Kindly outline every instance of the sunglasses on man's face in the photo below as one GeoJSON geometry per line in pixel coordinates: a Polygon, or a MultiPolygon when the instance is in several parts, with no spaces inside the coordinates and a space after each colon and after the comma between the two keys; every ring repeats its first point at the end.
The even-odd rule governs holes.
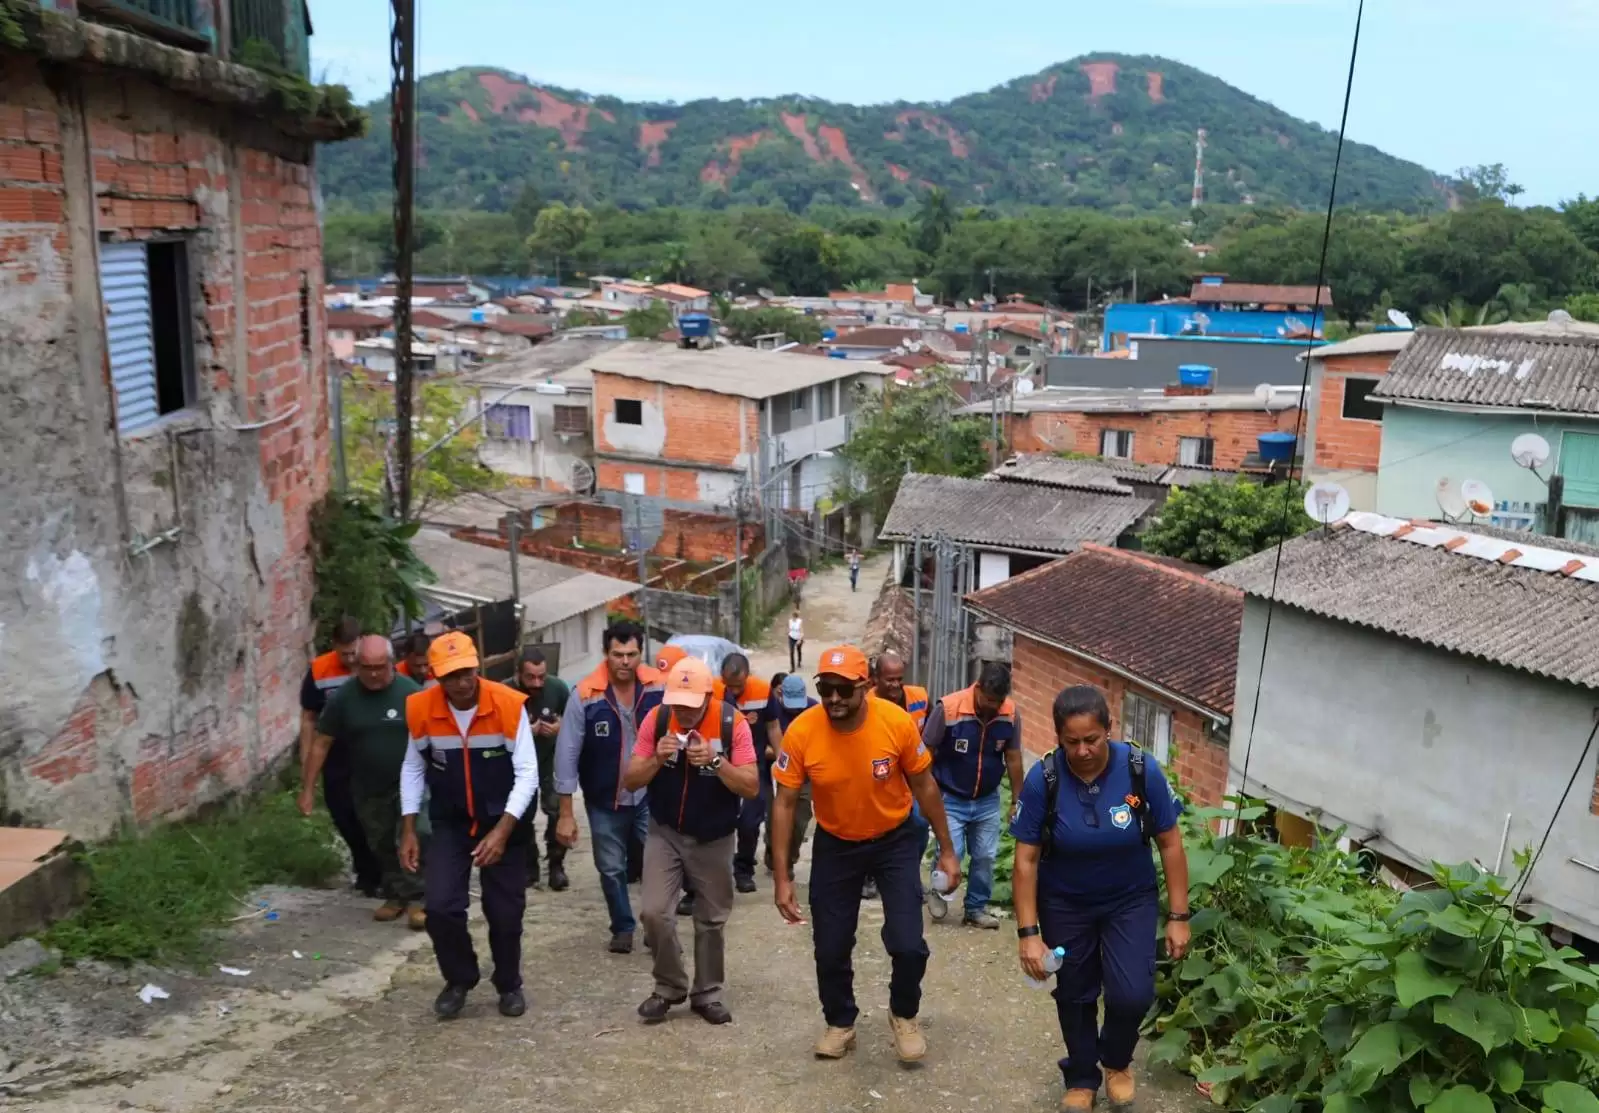
{"type": "Polygon", "coordinates": [[[848,681],[817,679],[816,684],[817,695],[822,699],[836,698],[842,700],[846,700],[852,696],[857,688],[856,682],[848,681]]]}

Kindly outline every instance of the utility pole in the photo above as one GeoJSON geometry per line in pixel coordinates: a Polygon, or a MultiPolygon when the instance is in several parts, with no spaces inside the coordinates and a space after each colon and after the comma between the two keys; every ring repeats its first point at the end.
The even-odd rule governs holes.
{"type": "Polygon", "coordinates": [[[747,491],[745,480],[741,476],[734,497],[735,523],[735,554],[734,558],[735,584],[735,610],[733,627],[735,643],[743,645],[743,531],[746,495],[747,491]]]}
{"type": "Polygon", "coordinates": [[[511,591],[513,602],[519,603],[521,598],[519,572],[520,518],[518,513],[512,512],[506,515],[506,522],[510,563],[511,591]]]}
{"type": "Polygon", "coordinates": [[[414,159],[416,147],[416,81],[415,0],[392,0],[391,61],[391,115],[394,195],[394,232],[396,239],[396,283],[393,310],[395,378],[395,435],[396,481],[393,493],[395,517],[404,522],[411,511],[412,478],[412,412],[413,400],[412,309],[414,246],[414,159]]]}
{"type": "Polygon", "coordinates": [[[643,498],[639,496],[630,496],[632,503],[634,528],[632,538],[638,552],[639,579],[640,587],[639,597],[642,631],[641,658],[646,661],[652,660],[649,649],[650,632],[648,598],[648,558],[649,548],[645,543],[643,498]]]}
{"type": "Polygon", "coordinates": [[[348,487],[346,453],[344,439],[343,388],[343,368],[330,360],[330,416],[332,427],[334,458],[334,478],[336,490],[343,494],[348,487]]]}
{"type": "Polygon", "coordinates": [[[1133,304],[1138,304],[1138,271],[1135,266],[1132,271],[1132,296],[1131,300],[1133,304]]]}

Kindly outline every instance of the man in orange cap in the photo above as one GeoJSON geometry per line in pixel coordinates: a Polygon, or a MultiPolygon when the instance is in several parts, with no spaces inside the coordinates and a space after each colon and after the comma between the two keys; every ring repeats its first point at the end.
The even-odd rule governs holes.
{"type": "Polygon", "coordinates": [[[430,793],[431,838],[424,884],[426,923],[446,985],[434,1003],[435,1015],[446,1020],[460,1016],[467,994],[480,981],[480,969],[467,926],[472,868],[476,865],[494,967],[492,976],[501,1015],[518,1017],[526,1011],[520,966],[528,835],[519,822],[538,788],[537,750],[523,708],[525,696],[510,687],[478,677],[479,656],[470,636],[452,631],[435,639],[429,647],[429,669],[439,684],[409,696],[405,705],[410,741],[401,775],[401,865],[415,873],[421,853],[415,825],[425,787],[430,793]]]}
{"type": "Polygon", "coordinates": [[[916,1019],[929,952],[924,936],[919,878],[921,838],[910,816],[913,798],[940,838],[938,865],[958,886],[960,875],[939,790],[930,772],[932,760],[909,714],[885,700],[866,698],[871,674],[863,652],[847,644],[824,651],[815,684],[822,706],[802,712],[784,734],[773,774],[776,790],[771,827],[776,906],[789,923],[802,923],[788,852],[799,791],[809,782],[816,825],[809,896],[819,993],[827,1027],[814,1050],[820,1058],[843,1058],[854,1044],[857,1008],[853,992],[852,958],[864,880],[874,878],[881,893],[885,920],[881,935],[891,960],[890,1025],[899,1060],[915,1063],[925,1055],[926,1043],[916,1019]]]}
{"type": "Polygon", "coordinates": [[[655,664],[657,669],[663,676],[669,673],[672,667],[687,656],[687,652],[680,646],[667,644],[661,647],[658,652],[655,664]]]}
{"type": "Polygon", "coordinates": [[[712,696],[713,679],[706,663],[688,656],[672,666],[664,684],[663,705],[641,722],[622,783],[627,790],[645,789],[650,818],[646,842],[640,916],[653,954],[655,989],[637,1010],[647,1023],[662,1022],[672,1007],[690,998],[693,1011],[712,1024],[726,1024],[732,1016],[720,998],[724,979],[724,928],[733,904],[731,859],[741,800],[760,794],[753,733],[736,708],[712,696]],[[694,893],[695,973],[691,989],[684,967],[676,926],[676,903],[684,887],[694,893]]]}

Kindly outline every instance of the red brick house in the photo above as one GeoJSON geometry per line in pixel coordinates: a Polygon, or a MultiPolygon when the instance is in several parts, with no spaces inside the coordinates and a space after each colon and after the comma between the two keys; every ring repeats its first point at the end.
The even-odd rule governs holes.
{"type": "Polygon", "coordinates": [[[1076,553],[966,597],[967,607],[981,618],[1006,628],[1012,634],[1013,696],[1023,717],[1025,749],[1043,755],[1055,744],[1051,707],[1060,689],[1086,683],[1104,691],[1111,712],[1113,736],[1138,741],[1165,765],[1195,803],[1217,806],[1228,792],[1228,729],[1231,721],[1243,597],[1239,590],[1213,582],[1188,565],[1146,554],[1086,544],[1076,553]]]}
{"type": "Polygon", "coordinates": [[[1376,479],[1381,455],[1383,404],[1369,395],[1387,374],[1394,360],[1415,334],[1409,330],[1376,332],[1317,349],[1312,355],[1306,418],[1305,468],[1307,479],[1337,481],[1349,491],[1355,509],[1376,509],[1376,479]]]}
{"type": "MultiPolygon", "coordinates": [[[[88,837],[192,811],[263,778],[296,743],[299,681],[313,650],[310,511],[329,485],[329,431],[321,234],[314,185],[316,144],[357,134],[360,115],[328,104],[307,112],[288,109],[270,77],[226,59],[243,26],[231,24],[235,0],[163,6],[167,19],[150,18],[149,5],[28,0],[3,6],[20,35],[0,42],[0,353],[8,466],[0,470],[0,498],[10,527],[0,547],[0,691],[0,796],[6,816],[88,837]]],[[[303,66],[306,25],[302,0],[279,0],[282,59],[303,66]]]]}

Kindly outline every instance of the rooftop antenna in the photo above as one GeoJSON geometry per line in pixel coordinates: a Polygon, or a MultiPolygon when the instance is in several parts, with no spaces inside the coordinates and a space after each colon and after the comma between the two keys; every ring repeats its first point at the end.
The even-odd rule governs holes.
{"type": "Polygon", "coordinates": [[[1510,451],[1513,460],[1520,467],[1530,471],[1546,485],[1548,481],[1537,470],[1546,465],[1551,457],[1551,448],[1548,441],[1542,436],[1536,433],[1528,433],[1517,436],[1512,442],[1510,451]]]}
{"type": "Polygon", "coordinates": [[[1453,523],[1468,513],[1466,501],[1458,484],[1448,477],[1440,477],[1437,483],[1435,495],[1438,506],[1445,520],[1453,523]]]}
{"type": "Polygon", "coordinates": [[[1191,209],[1197,209],[1202,206],[1204,198],[1204,180],[1203,157],[1208,134],[1206,129],[1201,128],[1197,130],[1195,170],[1191,202],[1191,209]]]}
{"type": "Polygon", "coordinates": [[[1324,530],[1333,523],[1341,520],[1349,514],[1351,502],[1349,494],[1340,484],[1329,482],[1318,482],[1306,491],[1304,501],[1305,513],[1322,525],[1324,530]]]}
{"type": "Polygon", "coordinates": [[[1474,520],[1478,518],[1490,518],[1494,509],[1494,498],[1491,490],[1485,482],[1475,479],[1466,479],[1461,483],[1460,492],[1468,512],[1474,520]]]}
{"type": "Polygon", "coordinates": [[[1398,328],[1406,330],[1413,330],[1414,326],[1410,317],[1402,311],[1391,307],[1387,312],[1387,316],[1391,324],[1398,328]]]}

